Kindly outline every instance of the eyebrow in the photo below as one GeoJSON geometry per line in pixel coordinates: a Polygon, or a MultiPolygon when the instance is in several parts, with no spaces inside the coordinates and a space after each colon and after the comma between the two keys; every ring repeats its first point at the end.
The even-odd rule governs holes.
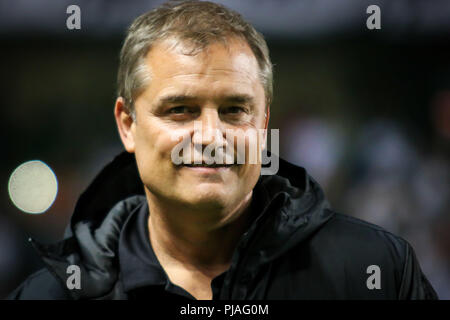
{"type": "MultiPolygon", "coordinates": [[[[185,95],[180,95],[176,94],[174,95],[169,95],[161,97],[156,104],[157,108],[166,104],[174,104],[186,102],[191,102],[199,99],[195,96],[185,95]]],[[[246,104],[253,105],[254,103],[254,98],[247,94],[234,94],[228,95],[220,98],[223,102],[232,103],[246,104]]]]}
{"type": "Polygon", "coordinates": [[[160,98],[157,104],[160,105],[168,104],[169,103],[173,104],[178,103],[195,100],[195,98],[194,96],[184,95],[170,95],[160,98]]]}
{"type": "Polygon", "coordinates": [[[254,99],[252,96],[245,94],[236,94],[238,95],[234,95],[226,96],[223,100],[227,102],[244,104],[248,104],[253,105],[254,103],[254,99]]]}

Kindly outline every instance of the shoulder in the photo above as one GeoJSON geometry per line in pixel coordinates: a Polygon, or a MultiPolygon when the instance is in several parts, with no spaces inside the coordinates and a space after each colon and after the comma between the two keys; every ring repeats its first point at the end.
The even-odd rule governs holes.
{"type": "Polygon", "coordinates": [[[43,268],[29,276],[25,281],[10,294],[7,298],[9,300],[66,300],[70,298],[61,284],[47,269],[43,268]]]}
{"type": "Polygon", "coordinates": [[[379,253],[387,254],[392,258],[400,262],[404,260],[411,247],[407,241],[401,237],[392,233],[377,225],[340,213],[335,213],[333,217],[320,231],[318,236],[332,241],[343,248],[351,249],[364,252],[374,257],[379,253]]]}
{"type": "Polygon", "coordinates": [[[323,260],[334,265],[338,269],[345,271],[349,275],[359,275],[361,281],[376,270],[381,274],[382,287],[389,288],[396,293],[397,298],[404,299],[436,299],[437,295],[422,271],[413,248],[409,242],[403,238],[388,231],[381,227],[347,215],[336,213],[333,218],[329,220],[311,241],[311,246],[323,260]]]}
{"type": "Polygon", "coordinates": [[[309,240],[309,247],[311,252],[320,265],[333,266],[329,272],[340,274],[346,274],[349,281],[353,281],[361,284],[363,290],[368,290],[365,286],[365,280],[373,270],[377,270],[381,273],[384,284],[384,289],[390,287],[390,292],[398,292],[401,285],[408,254],[411,249],[407,241],[381,227],[347,215],[337,213],[309,240]]]}

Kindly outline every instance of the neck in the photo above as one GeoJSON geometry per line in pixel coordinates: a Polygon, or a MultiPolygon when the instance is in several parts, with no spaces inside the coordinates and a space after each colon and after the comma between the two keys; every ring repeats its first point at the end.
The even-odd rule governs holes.
{"type": "Polygon", "coordinates": [[[241,236],[249,226],[250,205],[252,196],[252,191],[239,203],[231,208],[222,208],[203,210],[191,210],[183,206],[164,203],[158,200],[147,192],[150,213],[148,223],[151,244],[158,258],[163,266],[183,266],[190,269],[202,271],[213,276],[220,273],[228,268],[235,248],[241,236]]]}

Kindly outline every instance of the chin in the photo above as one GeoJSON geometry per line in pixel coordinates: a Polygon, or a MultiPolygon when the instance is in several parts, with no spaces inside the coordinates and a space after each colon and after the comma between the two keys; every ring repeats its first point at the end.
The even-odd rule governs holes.
{"type": "Polygon", "coordinates": [[[221,209],[225,207],[229,201],[229,197],[223,188],[221,190],[217,190],[217,188],[211,187],[205,191],[205,188],[194,188],[190,190],[189,194],[184,197],[185,202],[190,206],[200,209],[221,209]]]}

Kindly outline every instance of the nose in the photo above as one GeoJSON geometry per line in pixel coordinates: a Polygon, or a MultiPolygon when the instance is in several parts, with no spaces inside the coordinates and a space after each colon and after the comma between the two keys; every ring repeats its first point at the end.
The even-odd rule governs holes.
{"type": "Polygon", "coordinates": [[[218,110],[214,108],[203,108],[200,116],[194,123],[194,132],[192,140],[195,145],[201,145],[206,146],[214,143],[222,145],[223,143],[223,134],[224,130],[219,115],[218,110]]]}

